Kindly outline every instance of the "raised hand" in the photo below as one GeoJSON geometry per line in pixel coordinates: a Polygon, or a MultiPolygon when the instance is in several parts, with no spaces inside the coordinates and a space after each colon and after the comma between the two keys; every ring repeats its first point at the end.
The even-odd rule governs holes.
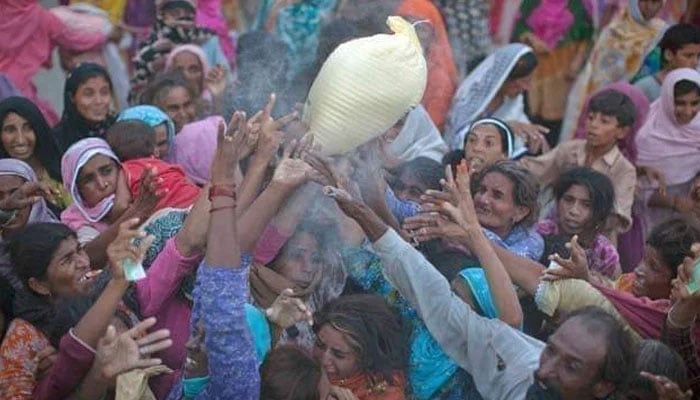
{"type": "Polygon", "coordinates": [[[662,195],[666,196],[667,186],[665,176],[662,172],[658,170],[651,167],[643,166],[639,166],[637,169],[637,173],[639,177],[646,177],[648,180],[657,182],[658,188],[658,192],[662,195]]]}
{"type": "Polygon", "coordinates": [[[692,245],[691,250],[694,254],[694,258],[689,257],[685,257],[682,264],[678,268],[678,273],[676,278],[672,282],[671,298],[677,301],[691,301],[700,302],[700,290],[693,293],[689,291],[688,286],[693,280],[693,274],[696,262],[700,261],[700,244],[696,243],[692,245]]]}
{"type": "Polygon", "coordinates": [[[211,182],[215,185],[235,185],[235,178],[241,151],[247,139],[249,132],[245,112],[235,111],[229,123],[228,128],[225,128],[223,122],[219,124],[217,142],[217,147],[212,164],[211,171],[211,182]]]}
{"type": "Polygon", "coordinates": [[[677,383],[664,376],[656,375],[646,372],[641,372],[640,375],[653,383],[657,396],[657,400],[689,400],[694,396],[691,390],[683,392],[677,383]]]}
{"type": "Polygon", "coordinates": [[[292,289],[284,289],[281,293],[275,300],[271,306],[265,311],[268,319],[277,325],[284,329],[303,321],[307,322],[312,326],[313,320],[311,312],[301,299],[294,297],[294,293],[292,289]]]}
{"type": "Polygon", "coordinates": [[[147,333],[148,329],[156,323],[156,318],[149,318],[139,323],[129,330],[117,336],[114,326],[109,326],[104,336],[98,343],[94,364],[104,379],[111,383],[119,375],[134,369],[148,368],[162,363],[160,358],[150,358],[151,354],[156,353],[171,346],[170,332],[165,328],[151,333],[147,333]]]}
{"type": "Polygon", "coordinates": [[[297,117],[298,113],[295,111],[276,120],[271,116],[276,102],[276,94],[273,93],[263,110],[261,115],[258,121],[260,125],[260,136],[257,145],[256,152],[263,156],[271,157],[276,154],[285,136],[282,128],[297,117]]]}
{"type": "Polygon", "coordinates": [[[226,71],[222,65],[216,65],[215,67],[209,70],[205,78],[205,83],[207,88],[213,97],[221,97],[225,91],[227,83],[226,80],[226,71]]]}
{"type": "Polygon", "coordinates": [[[0,209],[8,211],[15,210],[19,210],[31,205],[43,198],[50,202],[55,203],[55,197],[59,194],[45,183],[29,182],[25,182],[15,191],[8,197],[0,201],[0,209]]]}
{"type": "Polygon", "coordinates": [[[555,267],[546,269],[542,279],[546,281],[554,281],[562,279],[580,279],[590,281],[590,274],[587,257],[584,249],[578,242],[578,235],[574,235],[571,240],[566,246],[571,252],[571,257],[567,259],[563,259],[560,255],[555,253],[548,258],[559,265],[555,267]]]}
{"type": "Polygon", "coordinates": [[[129,215],[144,220],[148,219],[153,213],[158,203],[162,197],[168,193],[168,189],[159,189],[159,185],[163,183],[161,178],[156,178],[157,171],[156,169],[146,168],[141,175],[138,195],[129,208],[129,215]]]}
{"type": "Polygon", "coordinates": [[[120,224],[119,232],[117,238],[108,246],[106,251],[109,262],[112,279],[122,281],[126,280],[123,266],[124,260],[128,259],[134,262],[138,263],[142,261],[148,249],[155,238],[152,236],[148,236],[137,228],[139,221],[138,217],[126,221],[120,224]],[[142,239],[139,245],[135,245],[133,241],[138,238],[142,239]]]}
{"type": "Polygon", "coordinates": [[[544,135],[548,134],[550,130],[543,126],[534,124],[524,123],[516,121],[509,121],[508,124],[514,134],[520,137],[525,143],[529,151],[534,154],[545,151],[549,149],[546,139],[544,135]]]}

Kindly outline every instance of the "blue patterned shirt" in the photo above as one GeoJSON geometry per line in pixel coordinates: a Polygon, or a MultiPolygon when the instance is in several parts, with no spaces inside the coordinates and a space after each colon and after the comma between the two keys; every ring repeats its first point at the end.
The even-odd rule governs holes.
{"type": "Polygon", "coordinates": [[[534,228],[526,229],[520,226],[517,226],[512,228],[505,238],[501,238],[493,232],[484,228],[483,231],[488,239],[516,255],[536,261],[539,261],[544,251],[544,239],[536,232],[534,228]]]}

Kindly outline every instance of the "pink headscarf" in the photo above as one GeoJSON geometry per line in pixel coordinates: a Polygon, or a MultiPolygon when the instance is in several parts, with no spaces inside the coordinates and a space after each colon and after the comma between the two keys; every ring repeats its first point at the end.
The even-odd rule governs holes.
{"type": "Polygon", "coordinates": [[[236,56],[236,50],[235,45],[229,34],[230,29],[228,28],[226,20],[222,12],[222,0],[200,0],[197,2],[196,21],[197,26],[201,26],[209,29],[213,31],[217,34],[223,52],[227,60],[234,61],[236,56]]]}
{"type": "Polygon", "coordinates": [[[206,90],[205,80],[206,76],[210,69],[210,67],[206,55],[200,46],[191,44],[186,44],[184,45],[179,45],[171,50],[166,59],[166,63],[165,70],[169,72],[172,68],[172,64],[176,56],[184,52],[189,52],[195,55],[200,61],[202,68],[202,78],[200,85],[202,91],[201,96],[206,99],[208,91],[206,90]]]}
{"type": "Polygon", "coordinates": [[[23,45],[32,38],[35,33],[48,16],[47,10],[43,9],[37,0],[0,0],[0,13],[2,17],[0,20],[0,31],[9,35],[3,38],[3,47],[7,50],[11,50],[23,45]]]}
{"type": "Polygon", "coordinates": [[[636,143],[639,150],[638,164],[654,168],[664,173],[668,185],[674,185],[686,183],[693,179],[700,168],[700,112],[689,124],[681,125],[677,123],[674,113],[674,87],[679,81],[688,80],[700,86],[700,73],[692,69],[682,68],[673,71],[667,75],[663,83],[660,97],[652,103],[648,121],[640,130],[636,143]]]}
{"type": "Polygon", "coordinates": [[[528,18],[526,22],[536,36],[551,48],[555,48],[558,43],[564,36],[574,22],[574,17],[572,13],[568,8],[569,0],[543,0],[533,11],[528,18]]]}
{"type": "Polygon", "coordinates": [[[61,163],[62,178],[66,189],[72,197],[73,203],[62,213],[61,218],[63,223],[76,230],[82,226],[96,223],[103,219],[111,210],[114,204],[115,195],[113,194],[100,201],[97,205],[89,207],[84,203],[79,191],[77,180],[79,175],[80,169],[96,155],[102,155],[111,158],[121,165],[118,158],[111,149],[107,142],[99,138],[88,138],[77,142],[70,147],[63,156],[61,163]]]}
{"type": "Polygon", "coordinates": [[[635,142],[641,128],[647,120],[649,112],[649,101],[642,91],[638,88],[624,81],[614,83],[609,84],[590,96],[589,96],[579,117],[575,138],[585,138],[586,134],[586,122],[591,98],[600,93],[605,91],[612,90],[621,93],[630,98],[634,104],[637,111],[634,124],[631,126],[629,134],[617,144],[622,153],[631,163],[636,165],[638,156],[638,151],[635,142]]]}
{"type": "Polygon", "coordinates": [[[224,121],[222,117],[218,116],[213,116],[185,125],[175,138],[175,158],[174,162],[180,165],[191,180],[200,185],[206,184],[210,178],[210,170],[212,161],[216,150],[218,129],[219,123],[224,121]]]}

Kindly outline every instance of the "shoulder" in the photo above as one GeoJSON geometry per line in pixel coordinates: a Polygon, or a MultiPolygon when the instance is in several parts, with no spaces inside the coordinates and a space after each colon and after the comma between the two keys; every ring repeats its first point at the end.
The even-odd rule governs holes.
{"type": "Polygon", "coordinates": [[[34,354],[50,344],[45,335],[30,323],[20,318],[16,318],[11,323],[0,347],[0,358],[15,358],[24,355],[34,354]]]}

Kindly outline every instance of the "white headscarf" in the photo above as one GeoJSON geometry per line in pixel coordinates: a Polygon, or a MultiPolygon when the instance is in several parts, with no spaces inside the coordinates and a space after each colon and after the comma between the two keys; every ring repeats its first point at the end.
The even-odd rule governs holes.
{"type": "MultiPolygon", "coordinates": [[[[445,133],[445,139],[451,149],[461,149],[466,131],[465,128],[481,115],[503,85],[520,58],[525,54],[533,51],[530,47],[517,43],[513,43],[500,48],[483,61],[461,84],[454,98],[451,110],[448,116],[448,126],[445,133]]],[[[492,116],[505,120],[520,120],[524,117],[523,122],[529,122],[523,111],[523,97],[520,95],[514,98],[506,99],[503,104],[492,116]]],[[[516,144],[516,148],[522,147],[516,144]]]]}
{"type": "Polygon", "coordinates": [[[402,129],[397,137],[389,146],[389,150],[392,156],[397,158],[404,162],[409,161],[418,157],[426,157],[441,163],[443,156],[447,153],[448,149],[437,128],[423,106],[419,105],[410,112],[402,129]]]}

